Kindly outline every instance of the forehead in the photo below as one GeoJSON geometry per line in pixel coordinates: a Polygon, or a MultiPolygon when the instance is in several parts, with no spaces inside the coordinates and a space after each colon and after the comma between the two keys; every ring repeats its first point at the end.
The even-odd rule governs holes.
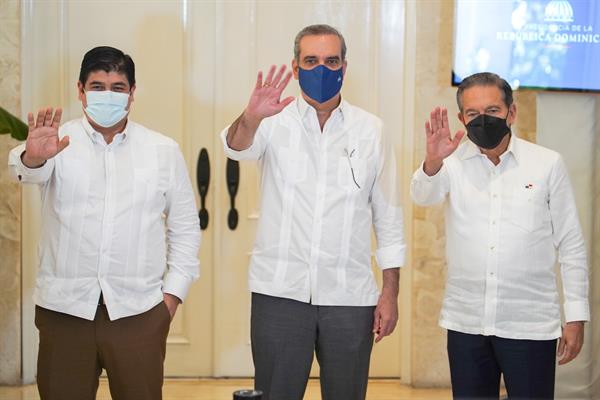
{"type": "Polygon", "coordinates": [[[102,70],[98,70],[96,71],[91,71],[87,78],[86,84],[93,82],[100,82],[109,85],[120,83],[124,83],[125,85],[129,85],[127,77],[124,73],[120,72],[114,71],[107,72],[102,70]]]}
{"type": "Polygon", "coordinates": [[[324,35],[308,35],[303,37],[300,41],[300,52],[301,56],[316,55],[336,56],[341,56],[341,40],[337,35],[329,34],[324,35]]]}
{"type": "Polygon", "coordinates": [[[461,100],[463,109],[469,109],[471,108],[476,109],[485,108],[491,106],[496,106],[505,107],[502,90],[494,85],[489,85],[481,86],[477,85],[468,88],[463,91],[461,100]]]}

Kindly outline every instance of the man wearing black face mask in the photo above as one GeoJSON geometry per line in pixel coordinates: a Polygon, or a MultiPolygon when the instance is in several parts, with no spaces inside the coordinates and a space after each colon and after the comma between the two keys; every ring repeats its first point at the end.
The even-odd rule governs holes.
{"type": "Polygon", "coordinates": [[[329,25],[312,25],[301,30],[296,37],[292,65],[294,77],[299,80],[302,96],[281,99],[281,95],[292,75],[282,67],[276,74],[274,65],[264,79],[260,72],[248,104],[241,116],[222,132],[225,152],[232,159],[252,159],[261,161],[261,213],[249,273],[249,287],[252,292],[251,333],[256,389],[264,391],[264,400],[302,400],[315,352],[320,366],[321,391],[326,400],[361,400],[365,398],[373,338],[377,343],[393,331],[396,324],[399,268],[403,264],[405,248],[393,147],[386,144],[380,119],[343,100],[340,92],[347,64],[344,37],[329,25]],[[372,273],[370,234],[372,228],[376,232],[378,247],[376,257],[383,276],[383,287],[380,295],[372,273]]]}
{"type": "Polygon", "coordinates": [[[510,133],[517,111],[512,99],[512,90],[505,80],[492,73],[479,73],[466,78],[458,88],[457,100],[460,111],[458,118],[466,127],[469,140],[459,145],[465,133],[461,130],[451,137],[446,109],[435,108],[426,124],[427,152],[423,165],[413,175],[410,194],[417,204],[425,206],[446,202],[448,276],[439,325],[448,330],[448,353],[454,398],[498,399],[501,373],[510,398],[553,399],[557,338],[559,365],[576,358],[583,344],[584,322],[589,320],[588,287],[588,271],[585,248],[572,190],[564,163],[558,153],[520,139],[510,133]],[[563,278],[565,324],[562,328],[554,268],[557,249],[563,278]]]}

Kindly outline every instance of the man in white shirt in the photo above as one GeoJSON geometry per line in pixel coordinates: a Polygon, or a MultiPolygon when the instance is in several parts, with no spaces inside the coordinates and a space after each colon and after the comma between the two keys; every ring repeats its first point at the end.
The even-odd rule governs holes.
{"type": "Polygon", "coordinates": [[[272,66],[264,81],[260,71],[248,105],[240,117],[221,133],[228,158],[259,160],[261,171],[261,214],[249,274],[249,284],[252,295],[251,330],[256,389],[264,391],[266,400],[302,400],[315,351],[320,365],[321,389],[325,399],[353,400],[365,398],[373,333],[377,342],[391,333],[396,325],[399,270],[404,261],[405,246],[393,147],[385,141],[380,119],[342,100],[340,92],[346,67],[344,39],[338,31],[327,25],[313,25],[303,29],[296,37],[292,65],[294,78],[299,79],[302,96],[279,99],[293,73],[272,66]],[[377,237],[377,263],[383,271],[383,287],[380,295],[371,270],[371,247],[370,234],[372,225],[377,237]]]}
{"type": "Polygon", "coordinates": [[[448,330],[448,352],[454,398],[498,398],[500,375],[503,374],[509,398],[553,399],[557,337],[559,364],[565,364],[576,357],[583,344],[584,321],[589,321],[588,286],[588,270],[584,243],[571,186],[564,163],[558,153],[518,138],[509,130],[518,115],[510,87],[505,80],[492,73],[478,73],[463,80],[457,91],[460,121],[465,125],[469,140],[459,145],[465,133],[461,130],[451,137],[446,109],[435,108],[426,124],[427,152],[424,163],[414,174],[411,186],[412,199],[419,205],[427,206],[445,202],[448,269],[446,291],[439,324],[448,330]],[[563,283],[565,324],[561,329],[559,296],[554,269],[557,250],[563,283]]]}
{"type": "Polygon", "coordinates": [[[171,320],[199,272],[197,255],[200,242],[200,232],[194,196],[183,157],[175,141],[127,119],[135,89],[135,68],[132,58],[113,47],[96,47],[85,54],[81,66],[78,88],[85,116],[59,126],[62,110],[39,110],[36,121],[31,113],[28,117],[29,131],[26,143],[12,150],[9,156],[9,167],[20,182],[38,184],[42,195],[42,226],[39,250],[40,264],[34,296],[40,341],[37,380],[42,400],[95,399],[99,376],[103,368],[107,371],[111,393],[115,399],[161,399],[166,340],[171,320]]]}

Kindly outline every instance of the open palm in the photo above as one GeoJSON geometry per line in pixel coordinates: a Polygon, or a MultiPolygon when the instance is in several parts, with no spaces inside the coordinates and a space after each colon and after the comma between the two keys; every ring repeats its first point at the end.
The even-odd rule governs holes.
{"type": "Polygon", "coordinates": [[[32,113],[28,113],[28,121],[29,131],[26,146],[26,158],[35,164],[41,164],[47,160],[55,156],[69,145],[69,139],[68,135],[59,140],[58,131],[62,114],[62,109],[58,108],[54,114],[52,108],[39,110],[35,121],[32,113]]]}
{"type": "Polygon", "coordinates": [[[447,109],[438,107],[437,107],[430,113],[430,121],[426,122],[425,126],[427,141],[427,157],[432,160],[442,160],[454,152],[458,146],[465,133],[464,131],[457,131],[453,138],[451,135],[448,120],[447,109]]]}
{"type": "Polygon", "coordinates": [[[289,71],[283,79],[286,68],[283,64],[275,76],[276,65],[272,65],[263,84],[263,75],[261,70],[258,74],[256,84],[251,96],[246,110],[246,114],[258,120],[274,115],[280,112],[289,104],[294,100],[294,97],[288,97],[282,100],[281,95],[288,83],[292,75],[289,71]]]}

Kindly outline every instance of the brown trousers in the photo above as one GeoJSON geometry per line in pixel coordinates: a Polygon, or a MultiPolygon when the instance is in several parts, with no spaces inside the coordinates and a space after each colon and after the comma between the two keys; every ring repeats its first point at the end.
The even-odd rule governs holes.
{"type": "Polygon", "coordinates": [[[40,343],[39,348],[37,381],[41,400],[95,400],[100,374],[104,368],[107,372],[110,391],[113,400],[162,400],[163,367],[166,350],[166,343],[170,322],[170,314],[165,304],[161,303],[148,311],[138,315],[110,321],[105,306],[99,306],[93,321],[53,311],[36,306],[35,322],[39,332],[40,343]]]}

